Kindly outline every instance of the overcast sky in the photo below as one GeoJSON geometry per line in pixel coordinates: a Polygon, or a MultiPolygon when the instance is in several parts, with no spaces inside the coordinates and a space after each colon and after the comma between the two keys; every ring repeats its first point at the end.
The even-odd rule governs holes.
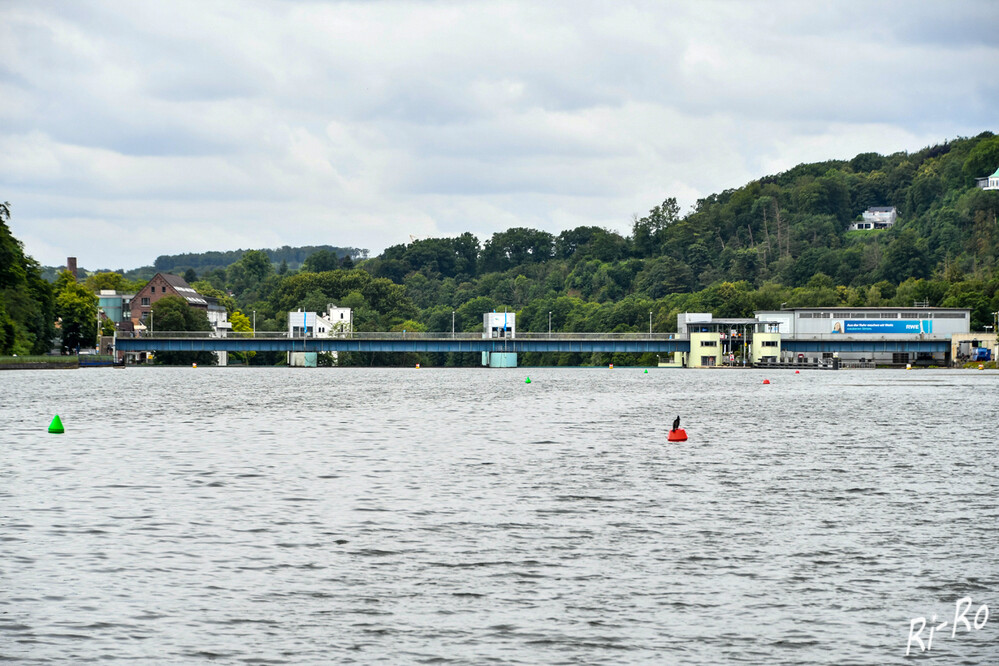
{"type": "Polygon", "coordinates": [[[696,199],[808,161],[851,157],[860,152],[914,150],[955,137],[999,130],[999,2],[585,2],[253,1],[8,1],[0,6],[0,199],[11,202],[13,232],[40,263],[61,266],[70,255],[89,268],[150,265],[157,255],[193,251],[323,244],[369,248],[374,255],[393,243],[471,231],[481,239],[514,225],[558,231],[593,224],[628,234],[632,219],[672,195],[686,212],[696,199]]]}

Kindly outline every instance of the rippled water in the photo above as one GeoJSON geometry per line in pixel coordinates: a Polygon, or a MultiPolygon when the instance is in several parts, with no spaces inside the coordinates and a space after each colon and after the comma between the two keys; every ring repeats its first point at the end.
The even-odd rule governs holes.
{"type": "Polygon", "coordinates": [[[233,663],[902,663],[913,617],[949,619],[960,596],[989,605],[994,616],[982,629],[951,636],[950,624],[917,659],[973,664],[999,662],[999,497],[996,373],[968,371],[703,371],[619,369],[129,369],[0,372],[0,659],[26,662],[233,663]],[[679,413],[690,438],[685,444],[667,444],[668,423],[679,413]],[[66,435],[45,433],[53,413],[61,414],[66,435]]]}

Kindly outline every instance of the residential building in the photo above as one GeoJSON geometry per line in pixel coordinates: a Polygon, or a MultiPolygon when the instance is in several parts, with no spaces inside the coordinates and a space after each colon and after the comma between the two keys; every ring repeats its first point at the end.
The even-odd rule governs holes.
{"type": "Polygon", "coordinates": [[[992,175],[980,178],[976,178],[976,186],[984,190],[999,190],[999,169],[998,167],[992,175]]]}
{"type": "MultiPolygon", "coordinates": [[[[138,293],[132,296],[129,304],[131,322],[135,330],[142,331],[149,329],[155,330],[155,319],[150,316],[152,304],[167,296],[176,296],[181,298],[191,307],[204,311],[212,327],[213,334],[224,338],[233,327],[227,319],[227,311],[215,298],[199,294],[182,277],[166,273],[157,273],[138,293]]],[[[218,352],[219,365],[227,365],[227,352],[218,352]]]]}
{"type": "MultiPolygon", "coordinates": [[[[181,277],[166,273],[157,273],[132,299],[130,303],[131,318],[137,329],[141,330],[149,325],[149,316],[152,304],[167,296],[177,296],[185,300],[189,306],[208,312],[208,298],[199,294],[181,277]]],[[[155,328],[155,320],[152,324],[155,328]]]]}
{"type": "Polygon", "coordinates": [[[862,215],[862,220],[855,222],[850,225],[850,230],[877,230],[890,229],[896,221],[897,215],[896,207],[891,207],[870,207],[862,215]]]}

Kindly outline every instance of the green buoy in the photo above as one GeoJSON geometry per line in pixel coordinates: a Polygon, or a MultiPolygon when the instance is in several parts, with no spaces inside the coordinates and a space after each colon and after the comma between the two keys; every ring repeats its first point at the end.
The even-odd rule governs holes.
{"type": "Polygon", "coordinates": [[[530,384],[531,382],[531,381],[530,377],[527,377],[525,381],[526,384],[530,384]]]}
{"type": "Polygon", "coordinates": [[[56,414],[50,424],[48,428],[48,433],[61,434],[65,432],[63,425],[60,418],[58,414],[56,414]]]}
{"type": "Polygon", "coordinates": [[[646,374],[648,373],[648,369],[645,369],[644,373],[646,374]]]}

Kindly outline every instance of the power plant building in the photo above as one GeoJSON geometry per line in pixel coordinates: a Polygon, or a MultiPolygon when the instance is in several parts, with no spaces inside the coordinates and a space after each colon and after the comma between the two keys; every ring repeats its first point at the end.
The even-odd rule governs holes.
{"type": "Polygon", "coordinates": [[[754,313],[758,320],[777,324],[783,342],[813,342],[826,344],[814,345],[814,351],[782,351],[782,360],[791,362],[803,359],[812,362],[837,356],[844,362],[896,364],[918,363],[940,365],[947,363],[949,351],[922,351],[916,352],[890,349],[890,343],[904,343],[908,341],[949,342],[953,336],[970,333],[970,310],[965,308],[885,307],[849,307],[793,308],[774,311],[758,311],[754,313]],[[879,342],[883,345],[866,345],[866,349],[859,349],[863,343],[879,342]]]}
{"type": "Polygon", "coordinates": [[[825,364],[864,365],[948,365],[951,360],[950,342],[953,338],[967,335],[970,331],[970,310],[965,308],[897,307],[827,307],[823,308],[796,308],[755,312],[753,318],[716,318],[710,313],[679,313],[677,324],[678,337],[689,339],[689,352],[676,352],[673,364],[688,367],[738,366],[795,363],[825,364]]]}

